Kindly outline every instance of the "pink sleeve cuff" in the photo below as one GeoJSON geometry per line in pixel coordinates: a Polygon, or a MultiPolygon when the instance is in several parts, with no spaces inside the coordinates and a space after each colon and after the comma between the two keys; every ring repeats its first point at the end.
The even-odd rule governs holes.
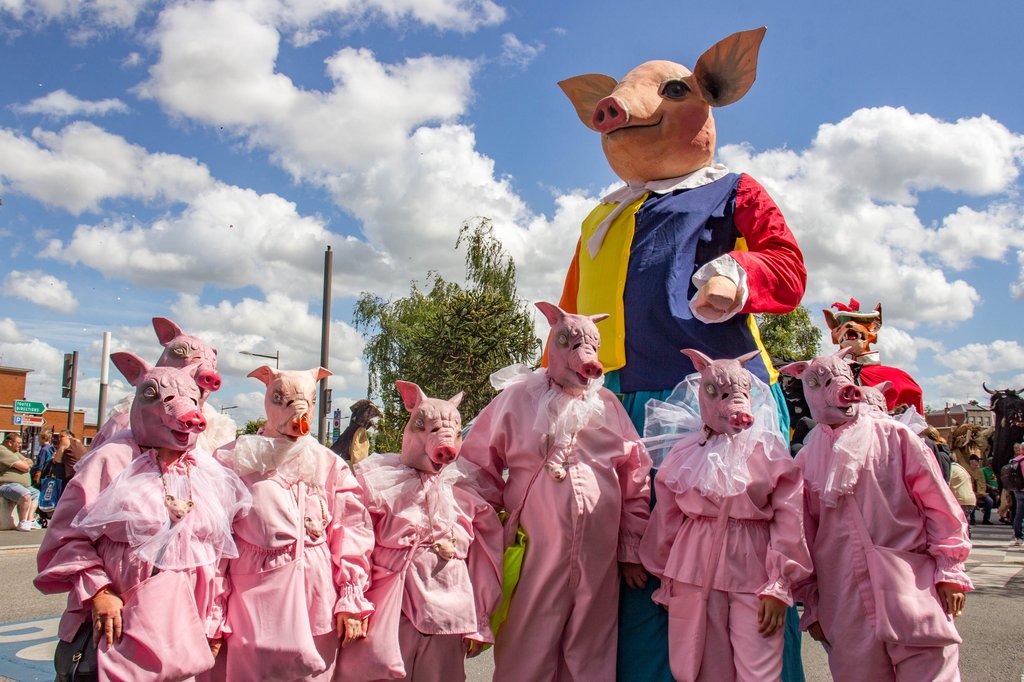
{"type": "Polygon", "coordinates": [[[621,536],[618,544],[617,555],[617,559],[619,562],[640,564],[640,545],[641,537],[621,536]]]}
{"type": "Polygon", "coordinates": [[[791,589],[788,583],[785,579],[780,577],[774,581],[768,583],[758,590],[759,597],[772,597],[784,603],[788,606],[793,606],[794,602],[791,589]]]}
{"type": "Polygon", "coordinates": [[[334,609],[334,614],[343,613],[352,613],[362,617],[368,616],[374,612],[374,605],[365,598],[362,588],[354,584],[349,583],[341,586],[339,590],[340,595],[334,609]]]}
{"type": "Polygon", "coordinates": [[[972,591],[974,588],[970,578],[967,576],[965,566],[963,562],[958,562],[946,556],[941,555],[935,557],[936,565],[934,580],[936,584],[944,582],[960,585],[966,591],[972,591]]]}
{"type": "Polygon", "coordinates": [[[78,574],[74,590],[76,596],[81,604],[86,604],[103,588],[111,586],[112,581],[102,568],[97,566],[83,571],[78,574]]]}

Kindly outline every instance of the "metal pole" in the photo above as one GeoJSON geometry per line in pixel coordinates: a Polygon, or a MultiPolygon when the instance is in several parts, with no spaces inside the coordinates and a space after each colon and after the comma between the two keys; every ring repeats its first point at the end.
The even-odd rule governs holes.
{"type": "Polygon", "coordinates": [[[109,347],[110,347],[111,333],[106,330],[103,335],[100,370],[100,379],[97,420],[97,431],[101,427],[105,420],[106,412],[108,381],[109,347]]]}
{"type": "MultiPolygon", "coordinates": [[[[73,351],[72,367],[70,381],[69,404],[68,410],[67,429],[71,431],[75,431],[73,422],[76,392],[78,359],[78,351],[73,351]]],[[[75,434],[81,437],[82,434],[75,434]]]]}
{"type": "MultiPolygon", "coordinates": [[[[324,267],[324,279],[322,325],[321,351],[320,366],[329,370],[330,327],[333,253],[330,245],[328,245],[325,254],[324,267]]],[[[325,442],[327,415],[326,395],[327,387],[327,378],[320,380],[319,403],[318,437],[321,443],[325,442]]]]}

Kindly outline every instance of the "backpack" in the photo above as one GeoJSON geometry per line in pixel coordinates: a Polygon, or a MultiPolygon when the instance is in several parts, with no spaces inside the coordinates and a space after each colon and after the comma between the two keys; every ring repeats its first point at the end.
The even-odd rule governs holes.
{"type": "Polygon", "coordinates": [[[1000,475],[1000,480],[1003,488],[1013,491],[1020,491],[1024,490],[1024,471],[1022,471],[1022,460],[1019,458],[1015,458],[1001,468],[1000,475]]]}

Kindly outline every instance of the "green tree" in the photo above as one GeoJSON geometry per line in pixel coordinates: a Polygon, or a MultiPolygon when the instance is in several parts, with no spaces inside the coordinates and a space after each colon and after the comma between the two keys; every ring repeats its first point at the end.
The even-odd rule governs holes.
{"type": "Polygon", "coordinates": [[[818,355],[821,338],[821,330],[812,323],[809,309],[801,304],[791,312],[783,315],[765,314],[755,315],[762,342],[771,358],[791,360],[808,360],[818,355]]]}
{"type": "Polygon", "coordinates": [[[257,434],[258,430],[266,424],[266,418],[259,418],[259,419],[247,421],[242,432],[248,435],[253,435],[257,434]]]}
{"type": "Polygon", "coordinates": [[[408,297],[388,301],[367,292],[360,295],[355,306],[352,324],[368,338],[364,353],[369,365],[369,397],[382,405],[383,418],[379,421],[375,444],[376,451],[398,452],[407,415],[394,384],[397,379],[415,382],[429,395],[446,399],[462,391],[466,393],[459,409],[466,424],[496,395],[488,380],[491,372],[516,362],[531,363],[540,349],[528,306],[517,297],[515,265],[493,234],[490,219],[482,218],[464,223],[454,247],[466,247],[466,286],[447,281],[435,272],[429,272],[425,286],[413,281],[408,297]]]}

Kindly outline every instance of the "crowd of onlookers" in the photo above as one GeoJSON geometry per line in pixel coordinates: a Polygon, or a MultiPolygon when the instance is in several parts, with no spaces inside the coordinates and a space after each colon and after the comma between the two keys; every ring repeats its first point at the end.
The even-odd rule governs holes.
{"type": "Polygon", "coordinates": [[[12,431],[4,434],[0,448],[0,496],[16,505],[18,522],[14,529],[25,532],[38,529],[44,526],[66,482],[74,476],[74,466],[87,449],[71,430],[62,430],[55,433],[48,430],[38,436],[39,448],[34,457],[28,455],[25,451],[27,445],[21,433],[12,431]]]}

